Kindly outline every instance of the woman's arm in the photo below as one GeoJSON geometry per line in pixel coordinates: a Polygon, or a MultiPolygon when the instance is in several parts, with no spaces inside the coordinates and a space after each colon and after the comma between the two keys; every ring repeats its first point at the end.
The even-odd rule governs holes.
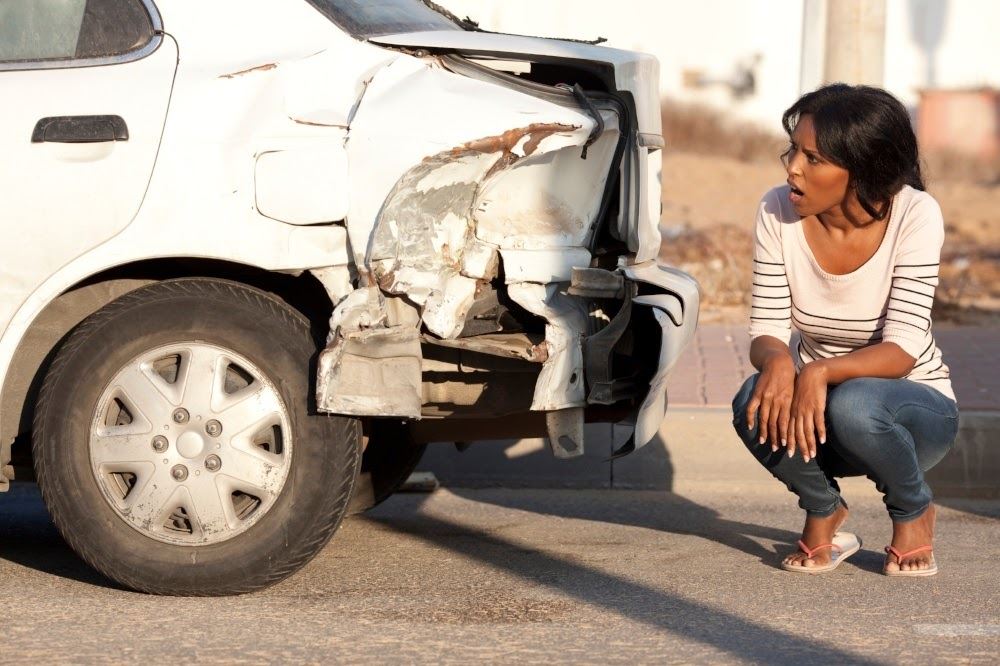
{"type": "Polygon", "coordinates": [[[783,447],[788,440],[789,417],[795,382],[795,367],[787,344],[767,334],[753,339],[750,350],[750,361],[760,373],[754,392],[748,405],[746,415],[748,427],[753,430],[759,412],[760,424],[758,440],[761,445],[770,438],[772,450],[777,450],[780,442],[783,447]]]}
{"type": "Polygon", "coordinates": [[[884,342],[862,348],[837,357],[820,359],[806,364],[802,371],[808,370],[824,380],[828,384],[839,384],[854,378],[865,377],[888,378],[892,379],[905,377],[917,361],[894,342],[884,342]]]}
{"type": "Polygon", "coordinates": [[[791,333],[791,292],[784,264],[780,228],[776,221],[765,210],[774,207],[775,189],[766,194],[758,207],[754,227],[754,243],[750,322],[751,349],[750,361],[760,374],[747,410],[747,424],[752,431],[759,420],[758,440],[762,445],[769,437],[773,451],[786,442],[790,408],[795,376],[795,368],[788,346],[791,333]]]}
{"type": "Polygon", "coordinates": [[[788,345],[777,338],[767,335],[755,338],[751,343],[749,355],[751,364],[759,371],[764,371],[767,364],[776,360],[786,360],[794,365],[790,350],[788,345]]]}
{"type": "Polygon", "coordinates": [[[828,385],[841,383],[853,378],[864,377],[897,378],[905,377],[917,361],[894,342],[883,342],[837,357],[820,359],[805,364],[796,379],[789,426],[788,453],[791,457],[798,448],[806,461],[815,456],[817,444],[825,444],[825,410],[828,385]]]}

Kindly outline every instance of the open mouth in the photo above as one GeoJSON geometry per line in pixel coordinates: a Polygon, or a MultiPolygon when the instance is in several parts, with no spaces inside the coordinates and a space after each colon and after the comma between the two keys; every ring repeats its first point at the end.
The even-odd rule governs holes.
{"type": "Polygon", "coordinates": [[[796,203],[803,198],[804,194],[801,190],[790,183],[788,183],[789,187],[789,198],[792,203],[796,203]]]}

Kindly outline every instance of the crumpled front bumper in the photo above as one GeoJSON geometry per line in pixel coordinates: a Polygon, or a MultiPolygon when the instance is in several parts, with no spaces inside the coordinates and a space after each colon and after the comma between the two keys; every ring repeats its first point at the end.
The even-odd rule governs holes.
{"type": "Polygon", "coordinates": [[[660,338],[655,370],[650,375],[648,367],[643,376],[648,377],[648,388],[634,416],[634,431],[632,437],[614,453],[615,457],[627,454],[651,441],[658,431],[667,410],[667,379],[681,354],[693,338],[698,322],[700,294],[697,282],[687,273],[655,261],[621,267],[614,272],[587,270],[577,272],[569,293],[596,296],[603,290],[613,289],[615,280],[620,282],[619,292],[623,297],[622,307],[606,327],[584,340],[584,358],[588,389],[587,404],[614,404],[624,397],[637,395],[634,376],[624,376],[614,368],[615,349],[620,348],[629,328],[659,326],[658,335],[649,330],[633,330],[633,344],[643,344],[653,338],[660,338]]]}

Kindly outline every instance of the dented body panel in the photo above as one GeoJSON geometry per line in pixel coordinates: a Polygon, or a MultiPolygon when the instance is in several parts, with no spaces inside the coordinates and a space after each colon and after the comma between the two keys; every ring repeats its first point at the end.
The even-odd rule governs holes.
{"type": "Polygon", "coordinates": [[[333,313],[329,346],[320,359],[319,408],[338,413],[416,418],[439,414],[442,388],[419,382],[420,349],[411,343],[414,328],[451,349],[509,357],[511,346],[498,343],[503,329],[490,332],[494,340],[477,339],[468,329],[483,301],[505,302],[540,322],[542,340],[520,357],[540,360],[529,410],[545,413],[550,442],[557,457],[574,457],[584,453],[583,428],[588,405],[636,401],[634,448],[650,441],[666,410],[666,377],[697,325],[698,293],[693,281],[679,273],[650,273],[659,249],[660,123],[655,85],[655,61],[643,55],[578,44],[457,32],[382,36],[371,41],[408,51],[372,75],[352,118],[347,145],[352,191],[347,228],[364,298],[346,298],[333,313]],[[588,392],[586,342],[612,321],[602,308],[619,306],[572,293],[573,272],[607,260],[607,243],[620,245],[615,269],[601,269],[623,285],[613,296],[644,283],[653,293],[631,299],[621,307],[647,309],[643,324],[659,342],[659,353],[646,368],[632,368],[628,377],[615,378],[610,359],[633,341],[620,315],[618,330],[602,335],[608,360],[600,373],[615,390],[588,392]],[[578,67],[603,75],[613,87],[585,93],[579,85],[541,86],[478,70],[465,59],[477,56],[513,58],[578,67]],[[372,311],[375,295],[398,298],[396,315],[372,311]],[[352,390],[358,376],[344,369],[358,367],[377,389],[352,390]],[[413,349],[413,354],[385,355],[386,349],[413,349]],[[419,109],[419,113],[399,115],[399,108],[419,109]],[[400,307],[407,310],[405,324],[398,318],[400,307]]]}

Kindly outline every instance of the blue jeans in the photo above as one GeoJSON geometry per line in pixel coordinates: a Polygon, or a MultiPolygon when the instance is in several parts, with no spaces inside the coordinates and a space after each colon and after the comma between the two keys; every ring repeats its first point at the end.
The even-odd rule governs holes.
{"type": "Polygon", "coordinates": [[[745,412],[760,374],[755,374],[745,382],[733,400],[734,426],[742,441],[762,465],[799,497],[799,506],[812,516],[829,516],[843,503],[835,477],[868,476],[882,494],[892,520],[901,522],[918,518],[931,503],[932,494],[923,474],[941,460],[954,443],[958,429],[958,410],[955,402],[935,389],[906,379],[857,378],[829,387],[825,415],[827,436],[825,444],[817,444],[817,456],[806,463],[799,452],[791,459],[784,448],[772,453],[770,442],[758,444],[760,421],[749,430],[745,412]]]}

